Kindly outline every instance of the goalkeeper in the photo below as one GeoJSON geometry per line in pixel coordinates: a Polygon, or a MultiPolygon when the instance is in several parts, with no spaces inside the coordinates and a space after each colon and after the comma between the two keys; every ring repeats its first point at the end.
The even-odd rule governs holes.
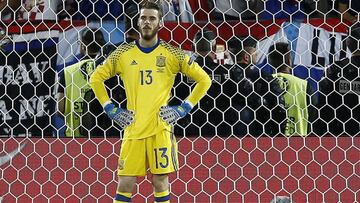
{"type": "Polygon", "coordinates": [[[168,174],[178,169],[177,144],[172,131],[172,126],[179,119],[186,116],[206,93],[211,84],[211,80],[204,70],[180,49],[158,39],[158,31],[163,24],[162,19],[162,12],[158,4],[151,2],[146,2],[141,5],[138,23],[140,34],[140,40],[119,46],[106,60],[103,65],[96,68],[90,79],[90,85],[99,101],[110,118],[124,128],[124,135],[118,163],[118,182],[117,193],[114,200],[115,203],[131,201],[132,192],[135,185],[137,176],[145,176],[149,167],[152,176],[152,182],[154,189],[155,202],[170,202],[168,174]],[[196,85],[189,97],[181,104],[177,106],[167,106],[176,74],[180,72],[193,79],[196,85]],[[119,108],[112,103],[105,89],[104,81],[118,73],[123,81],[127,100],[127,109],[119,108]]]}

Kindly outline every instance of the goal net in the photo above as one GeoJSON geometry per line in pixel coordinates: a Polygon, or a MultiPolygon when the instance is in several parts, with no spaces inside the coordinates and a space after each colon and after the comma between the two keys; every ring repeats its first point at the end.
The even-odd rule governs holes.
{"type": "MultiPolygon", "coordinates": [[[[170,175],[171,202],[275,202],[281,197],[290,199],[294,202],[360,202],[360,196],[360,116],[360,65],[359,52],[360,31],[355,6],[335,1],[182,0],[160,0],[164,23],[159,32],[159,38],[182,49],[208,73],[212,80],[212,87],[191,113],[176,124],[173,132],[177,138],[179,150],[179,171],[170,175]],[[280,45],[284,45],[285,51],[281,52],[280,45]]],[[[88,85],[90,73],[100,64],[121,44],[132,42],[138,38],[137,23],[140,0],[98,1],[23,0],[23,1],[0,1],[0,202],[111,202],[116,192],[117,180],[116,171],[123,133],[120,127],[108,119],[88,85]],[[83,63],[76,70],[80,74],[68,71],[78,63],[83,63]]],[[[178,74],[171,93],[170,105],[176,105],[185,100],[194,86],[194,80],[178,74]]],[[[138,178],[132,202],[154,202],[150,177],[138,178]]],[[[114,77],[105,83],[113,102],[126,108],[126,97],[120,77],[114,77]]],[[[164,63],[163,58],[157,58],[157,65],[164,63]]]]}

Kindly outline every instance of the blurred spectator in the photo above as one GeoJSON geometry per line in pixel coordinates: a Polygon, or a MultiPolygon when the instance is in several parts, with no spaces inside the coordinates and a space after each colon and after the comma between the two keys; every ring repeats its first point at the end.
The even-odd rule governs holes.
{"type": "Polygon", "coordinates": [[[271,75],[258,69],[255,65],[257,62],[257,41],[251,37],[243,38],[237,37],[235,36],[228,41],[228,49],[235,65],[229,66],[231,79],[238,84],[238,90],[240,94],[235,99],[232,104],[240,113],[240,123],[237,124],[237,134],[247,132],[247,130],[242,130],[248,127],[250,135],[258,136],[264,133],[274,136],[280,133],[280,125],[284,120],[286,118],[284,108],[284,101],[281,96],[283,91],[271,75]]]}
{"type": "Polygon", "coordinates": [[[4,46],[10,42],[11,40],[11,39],[8,35],[7,37],[6,30],[3,28],[2,27],[0,24],[0,51],[3,50],[4,46]]]}
{"type": "Polygon", "coordinates": [[[163,19],[164,21],[183,22],[187,22],[189,23],[194,22],[194,17],[191,6],[190,5],[188,1],[189,0],[161,0],[162,7],[164,16],[163,15],[163,19]]]}
{"type": "Polygon", "coordinates": [[[21,1],[19,0],[11,0],[13,1],[3,0],[5,1],[0,1],[0,11],[1,20],[4,21],[13,19],[13,18],[15,15],[14,11],[18,9],[20,7],[21,3],[21,1]]]}
{"type": "Polygon", "coordinates": [[[75,0],[66,0],[61,2],[63,3],[61,4],[59,4],[58,7],[58,12],[59,10],[58,17],[60,19],[71,19],[73,15],[77,12],[78,6],[77,8],[77,4],[75,0]]]}
{"type": "Polygon", "coordinates": [[[62,2],[59,0],[22,0],[22,5],[16,15],[16,19],[19,20],[55,20],[57,15],[58,4],[62,2]]]}
{"type": "Polygon", "coordinates": [[[359,21],[360,6],[360,2],[359,1],[351,0],[339,0],[339,6],[338,8],[341,14],[342,14],[342,18],[351,22],[352,23],[359,21]]]}
{"type": "Polygon", "coordinates": [[[220,20],[237,20],[242,19],[246,19],[255,18],[255,13],[252,11],[256,10],[255,8],[257,4],[257,0],[209,0],[210,8],[215,10],[214,11],[213,15],[215,19],[220,20]]]}
{"type": "Polygon", "coordinates": [[[222,89],[222,86],[227,79],[228,73],[227,69],[220,64],[214,62],[216,58],[216,35],[211,29],[204,28],[198,31],[194,37],[193,43],[193,48],[195,60],[211,77],[213,82],[207,94],[200,103],[201,108],[208,114],[202,114],[202,112],[197,112],[197,114],[194,114],[194,118],[193,122],[197,122],[208,121],[205,126],[201,130],[202,135],[210,136],[213,135],[226,136],[230,135],[231,131],[230,126],[224,125],[223,121],[224,117],[224,112],[228,107],[229,102],[229,98],[224,97],[222,89]],[[202,119],[201,114],[203,117],[202,119]]]}
{"type": "MultiPolygon", "coordinates": [[[[197,62],[211,77],[213,81],[212,85],[207,95],[203,98],[199,104],[200,110],[195,110],[192,116],[193,119],[186,117],[179,122],[180,126],[186,129],[186,134],[193,135],[199,135],[200,133],[204,136],[225,135],[230,135],[231,131],[229,125],[226,129],[222,126],[223,110],[228,108],[228,102],[223,100],[224,98],[220,96],[222,92],[222,84],[225,80],[228,72],[223,66],[214,62],[216,58],[215,52],[216,46],[216,34],[212,31],[206,28],[204,28],[196,33],[193,40],[193,50],[194,54],[191,56],[191,60],[197,62]],[[201,128],[196,127],[201,125],[201,128]]],[[[185,99],[188,94],[189,93],[194,82],[191,78],[177,77],[175,84],[179,84],[175,89],[175,93],[176,99],[185,99]],[[184,82],[187,85],[183,85],[184,82]]],[[[175,133],[181,133],[179,128],[175,128],[175,133]]]]}
{"type": "Polygon", "coordinates": [[[88,123],[91,121],[83,121],[82,117],[86,112],[87,104],[84,100],[85,94],[91,89],[88,83],[88,80],[95,67],[94,62],[95,57],[101,52],[101,48],[105,43],[104,36],[100,30],[86,29],[81,33],[81,53],[83,57],[81,61],[65,68],[60,76],[60,84],[58,90],[58,105],[59,115],[65,117],[66,128],[66,136],[71,137],[75,136],[76,137],[88,135],[88,131],[84,127],[83,123],[88,123]]]}
{"type": "Polygon", "coordinates": [[[193,50],[196,56],[196,60],[199,64],[199,65],[203,67],[205,66],[208,72],[211,73],[211,71],[215,69],[218,65],[217,63],[214,63],[216,56],[215,52],[216,50],[216,34],[212,31],[207,28],[203,28],[203,29],[197,32],[194,37],[194,43],[193,50]]]}
{"type": "Polygon", "coordinates": [[[11,2],[5,8],[4,12],[1,12],[1,16],[2,20],[27,20],[31,21],[36,20],[55,20],[57,15],[58,8],[62,1],[60,0],[14,0],[10,1],[2,1],[0,4],[0,8],[4,7],[4,3],[11,2]]]}
{"type": "Polygon", "coordinates": [[[329,133],[336,135],[340,135],[346,133],[352,135],[358,135],[360,132],[359,124],[360,118],[360,108],[359,104],[360,88],[360,74],[359,70],[360,64],[360,23],[356,23],[350,28],[349,35],[346,41],[347,46],[351,52],[351,57],[336,62],[328,68],[326,70],[325,77],[320,82],[320,92],[321,90],[320,105],[322,108],[320,112],[320,116],[329,126],[329,133]]]}
{"type": "Polygon", "coordinates": [[[275,72],[274,77],[277,78],[281,88],[285,91],[284,96],[288,119],[285,125],[284,132],[285,136],[297,135],[306,136],[310,129],[308,126],[314,119],[314,112],[309,108],[310,104],[317,105],[317,98],[313,95],[313,91],[307,81],[292,75],[291,60],[291,56],[289,44],[281,42],[279,42],[269,48],[268,63],[274,68],[275,72]]]}
{"type": "Polygon", "coordinates": [[[315,0],[262,0],[263,2],[263,8],[261,12],[260,13],[260,19],[265,20],[287,19],[296,20],[302,20],[307,18],[307,14],[315,9],[315,0]]]}

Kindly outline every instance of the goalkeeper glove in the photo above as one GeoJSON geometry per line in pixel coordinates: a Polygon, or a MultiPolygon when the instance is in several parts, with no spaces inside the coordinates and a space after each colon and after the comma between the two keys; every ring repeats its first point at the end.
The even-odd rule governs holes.
{"type": "Polygon", "coordinates": [[[124,128],[134,122],[134,112],[126,109],[115,107],[116,106],[112,103],[108,103],[104,108],[105,111],[109,118],[113,120],[123,128],[124,128]]]}
{"type": "Polygon", "coordinates": [[[193,107],[190,103],[186,102],[184,102],[180,105],[176,106],[162,106],[160,109],[160,117],[166,122],[171,125],[174,125],[177,120],[184,117],[191,111],[193,107]]]}

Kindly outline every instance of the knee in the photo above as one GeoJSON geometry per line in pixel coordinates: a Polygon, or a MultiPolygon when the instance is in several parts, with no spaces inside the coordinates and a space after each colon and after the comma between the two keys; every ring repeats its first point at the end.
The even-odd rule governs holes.
{"type": "Polygon", "coordinates": [[[118,188],[117,186],[117,191],[120,192],[132,193],[134,186],[136,182],[136,177],[119,177],[118,188]]]}
{"type": "Polygon", "coordinates": [[[168,179],[168,175],[153,175],[153,179],[152,182],[153,186],[155,189],[155,191],[159,191],[158,192],[167,190],[169,187],[168,179]]]}

